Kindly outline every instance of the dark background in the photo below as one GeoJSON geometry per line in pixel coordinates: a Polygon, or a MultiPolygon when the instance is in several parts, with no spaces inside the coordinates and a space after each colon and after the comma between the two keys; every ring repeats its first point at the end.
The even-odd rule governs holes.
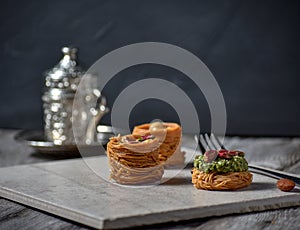
{"type": "MultiPolygon", "coordinates": [[[[299,95],[300,77],[300,35],[300,6],[299,1],[183,1],[145,1],[137,0],[133,1],[63,0],[40,1],[36,0],[18,1],[1,1],[0,16],[0,127],[5,128],[39,129],[43,128],[41,96],[44,79],[43,72],[54,66],[61,56],[60,48],[65,45],[72,45],[78,47],[81,64],[87,68],[106,53],[122,46],[133,43],[150,41],[170,43],[184,48],[198,56],[211,70],[218,82],[223,93],[226,104],[228,117],[227,134],[254,135],[300,135],[300,99],[299,95]]],[[[188,78],[177,71],[158,65],[141,65],[124,70],[114,77],[104,89],[103,93],[107,96],[109,105],[112,105],[119,93],[129,84],[140,78],[158,76],[174,82],[188,94],[194,103],[199,114],[203,131],[210,129],[210,118],[207,104],[200,91],[188,78]]],[[[136,105],[131,114],[130,121],[131,125],[143,122],[148,122],[155,118],[173,121],[179,121],[176,112],[165,102],[157,100],[148,100],[136,105]]],[[[103,122],[109,125],[111,116],[107,115],[103,122]]]]}

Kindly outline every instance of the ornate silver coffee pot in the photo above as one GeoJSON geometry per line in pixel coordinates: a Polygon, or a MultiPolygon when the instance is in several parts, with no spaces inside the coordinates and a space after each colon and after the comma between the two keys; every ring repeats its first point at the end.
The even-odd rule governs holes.
{"type": "Polygon", "coordinates": [[[45,90],[42,96],[44,112],[44,130],[46,139],[57,145],[90,144],[95,142],[96,131],[95,126],[100,120],[109,110],[106,106],[106,100],[95,86],[96,76],[85,76],[82,68],[78,66],[77,57],[77,49],[70,47],[62,47],[63,57],[57,65],[52,69],[46,72],[45,77],[45,90]],[[77,135],[79,131],[80,139],[76,138],[76,144],[73,132],[73,120],[81,121],[75,123],[81,127],[76,127],[77,135]],[[79,93],[81,98],[79,104],[80,108],[73,108],[73,104],[76,93],[79,93]],[[78,86],[83,79],[84,87],[80,87],[82,92],[77,92],[78,86]]]}

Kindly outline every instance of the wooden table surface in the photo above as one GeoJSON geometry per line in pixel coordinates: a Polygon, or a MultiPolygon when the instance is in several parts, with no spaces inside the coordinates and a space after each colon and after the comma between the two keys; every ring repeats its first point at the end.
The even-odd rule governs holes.
{"type": "MultiPolygon", "coordinates": [[[[300,229],[300,207],[291,207],[282,209],[242,214],[237,214],[218,217],[205,218],[189,221],[148,226],[144,226],[142,229],[223,229],[300,229]]],[[[231,148],[241,149],[249,154],[248,158],[250,162],[298,174],[300,174],[300,138],[244,138],[234,137],[225,139],[225,145],[231,148]]],[[[0,229],[83,229],[92,229],[90,228],[68,220],[7,200],[0,197],[0,229]]],[[[58,160],[63,160],[63,158],[59,158],[36,153],[29,147],[25,143],[21,143],[14,140],[17,130],[10,130],[0,129],[0,167],[58,160]]]]}

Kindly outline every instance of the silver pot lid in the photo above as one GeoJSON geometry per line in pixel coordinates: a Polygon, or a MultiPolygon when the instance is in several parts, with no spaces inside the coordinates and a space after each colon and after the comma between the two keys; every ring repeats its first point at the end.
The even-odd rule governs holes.
{"type": "Polygon", "coordinates": [[[70,90],[76,91],[78,85],[80,81],[81,76],[82,76],[84,71],[83,70],[79,65],[78,67],[77,54],[77,48],[71,47],[63,47],[61,51],[63,52],[63,57],[57,65],[52,69],[46,72],[45,86],[48,88],[71,89],[70,90]]]}

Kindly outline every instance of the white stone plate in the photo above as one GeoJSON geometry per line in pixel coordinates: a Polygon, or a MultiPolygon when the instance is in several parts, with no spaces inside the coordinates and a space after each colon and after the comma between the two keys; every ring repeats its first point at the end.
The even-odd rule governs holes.
{"type": "MultiPolygon", "coordinates": [[[[155,186],[143,186],[139,187],[121,186],[106,181],[95,174],[82,159],[69,160],[18,166],[4,168],[0,168],[0,196],[22,203],[89,226],[101,229],[120,228],[184,220],[235,213],[240,213],[300,205],[300,192],[297,188],[290,192],[282,192],[276,188],[276,180],[255,173],[253,182],[250,187],[236,191],[211,191],[197,190],[191,183],[190,167],[184,170],[172,169],[165,170],[164,179],[169,179],[165,183],[155,186]]],[[[107,156],[98,156],[85,159],[90,164],[96,164],[107,169],[107,156]]],[[[194,153],[187,153],[189,156],[194,153]]]]}

